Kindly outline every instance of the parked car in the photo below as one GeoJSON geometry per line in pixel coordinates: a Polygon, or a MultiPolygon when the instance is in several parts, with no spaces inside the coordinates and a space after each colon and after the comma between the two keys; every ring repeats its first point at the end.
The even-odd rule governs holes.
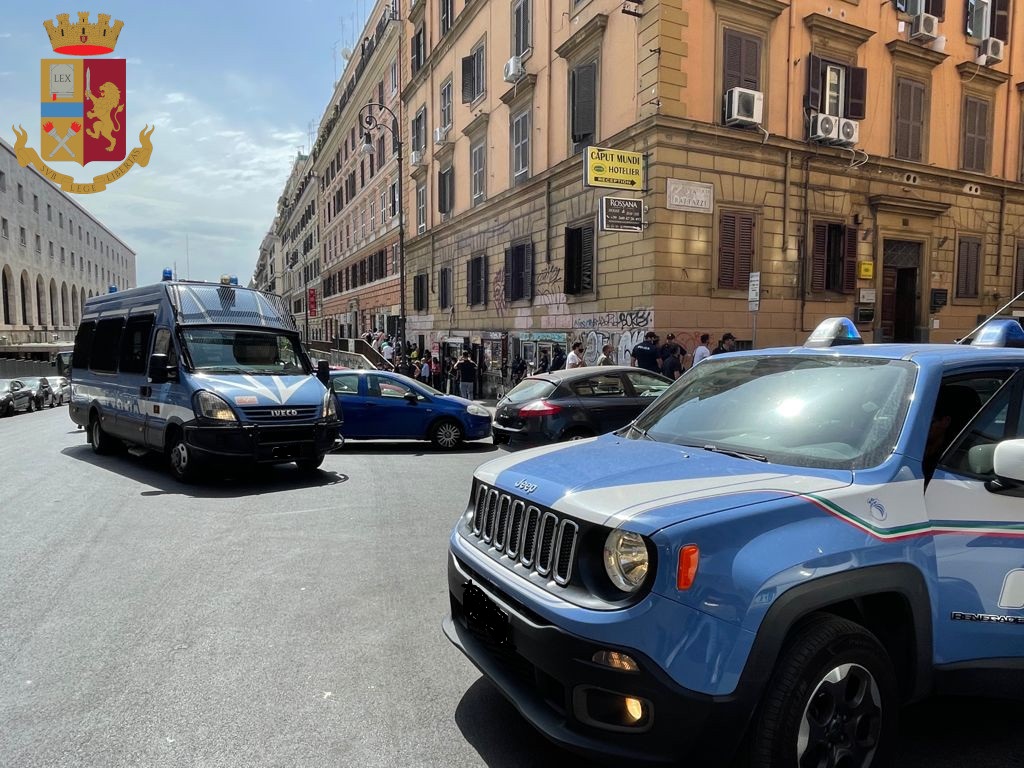
{"type": "Polygon", "coordinates": [[[35,409],[41,409],[46,405],[53,407],[55,394],[47,378],[43,377],[22,377],[18,380],[33,393],[33,404],[35,409]]]}
{"type": "Polygon", "coordinates": [[[330,372],[332,389],[337,399],[338,411],[344,415],[342,434],[345,439],[400,439],[429,440],[441,448],[454,449],[464,440],[474,440],[488,437],[491,429],[491,414],[485,407],[464,398],[445,394],[400,374],[386,371],[348,370],[330,372]]]}
{"type": "Polygon", "coordinates": [[[606,433],[625,426],[643,411],[657,396],[671,385],[671,380],[659,374],[628,366],[595,366],[543,373],[525,378],[498,403],[492,429],[495,443],[520,446],[586,438],[606,433]]]}
{"type": "Polygon", "coordinates": [[[13,380],[1,379],[0,384],[0,416],[13,416],[18,411],[31,411],[35,409],[35,402],[32,391],[26,387],[20,380],[13,380]]]}
{"type": "Polygon", "coordinates": [[[63,376],[47,377],[54,392],[54,399],[52,404],[63,405],[71,401],[71,385],[68,379],[63,376]]]}

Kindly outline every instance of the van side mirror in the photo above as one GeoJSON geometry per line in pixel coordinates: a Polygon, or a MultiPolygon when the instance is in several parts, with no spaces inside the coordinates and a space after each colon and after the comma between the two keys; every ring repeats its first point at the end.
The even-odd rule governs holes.
{"type": "Polygon", "coordinates": [[[316,376],[325,386],[330,387],[329,362],[326,360],[322,359],[317,361],[317,371],[316,376]]]}
{"type": "Polygon", "coordinates": [[[149,357],[148,372],[148,377],[152,383],[157,384],[167,383],[168,379],[168,358],[166,354],[158,353],[154,353],[149,357]]]}

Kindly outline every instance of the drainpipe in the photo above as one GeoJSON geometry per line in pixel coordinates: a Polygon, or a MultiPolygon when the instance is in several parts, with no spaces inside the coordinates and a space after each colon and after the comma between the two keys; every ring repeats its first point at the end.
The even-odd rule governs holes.
{"type": "Polygon", "coordinates": [[[790,184],[791,182],[791,172],[792,150],[788,148],[785,153],[784,186],[784,207],[783,230],[783,254],[787,253],[789,249],[789,220],[791,213],[790,184]]]}
{"type": "Polygon", "coordinates": [[[809,168],[812,156],[809,152],[803,160],[803,228],[802,239],[798,253],[798,286],[800,301],[800,332],[806,333],[810,330],[806,328],[805,314],[807,300],[806,295],[808,253],[812,239],[809,235],[810,222],[809,217],[809,168]]]}
{"type": "MultiPolygon", "coordinates": [[[[1002,265],[1003,261],[1007,195],[1005,178],[1000,189],[1000,204],[998,228],[997,252],[996,277],[1002,277],[1002,265]]],[[[1013,293],[1013,289],[1011,285],[1011,293],[1013,293]]]]}

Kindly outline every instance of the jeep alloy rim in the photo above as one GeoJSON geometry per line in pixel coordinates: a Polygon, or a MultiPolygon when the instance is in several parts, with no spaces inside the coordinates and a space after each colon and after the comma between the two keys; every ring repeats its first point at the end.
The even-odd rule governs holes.
{"type": "Polygon", "coordinates": [[[839,766],[854,768],[865,768],[870,765],[878,745],[881,727],[882,708],[879,690],[875,679],[867,669],[857,664],[847,663],[834,668],[819,682],[811,695],[805,708],[798,733],[797,750],[798,765],[802,768],[835,768],[839,766]]]}
{"type": "Polygon", "coordinates": [[[444,424],[439,427],[438,432],[438,442],[442,447],[449,448],[454,447],[458,440],[458,436],[459,432],[457,427],[452,424],[444,424]]]}

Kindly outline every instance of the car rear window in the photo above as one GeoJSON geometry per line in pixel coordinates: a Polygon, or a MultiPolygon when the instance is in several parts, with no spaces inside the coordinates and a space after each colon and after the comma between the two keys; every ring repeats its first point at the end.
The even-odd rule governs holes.
{"type": "Polygon", "coordinates": [[[578,397],[625,397],[625,392],[622,380],[618,375],[600,375],[591,377],[572,383],[571,388],[578,397]]]}
{"type": "Polygon", "coordinates": [[[536,378],[527,378],[522,381],[508,393],[507,398],[510,402],[516,403],[548,397],[556,388],[555,384],[547,380],[536,378]]]}

